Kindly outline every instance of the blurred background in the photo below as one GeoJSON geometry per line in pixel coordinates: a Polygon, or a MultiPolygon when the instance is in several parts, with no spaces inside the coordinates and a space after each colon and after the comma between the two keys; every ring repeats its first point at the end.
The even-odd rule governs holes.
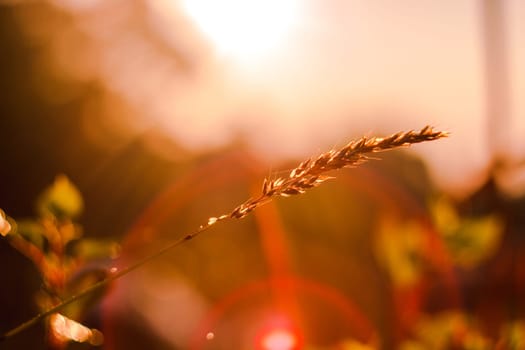
{"type": "MultiPolygon", "coordinates": [[[[61,174],[65,174],[82,194],[85,209],[78,221],[87,237],[110,238],[122,246],[119,261],[98,261],[98,265],[124,267],[258,193],[263,177],[292,169],[297,162],[364,135],[381,135],[430,125],[451,132],[450,138],[380,155],[381,160],[338,173],[338,179],[298,197],[275,201],[241,221],[224,223],[111,285],[97,306],[90,309],[84,321],[105,333],[104,349],[359,349],[363,348],[446,349],[525,348],[525,98],[525,3],[518,0],[492,1],[397,1],[289,0],[285,1],[123,0],[0,0],[0,208],[16,220],[34,215],[35,198],[61,174]]],[[[2,333],[39,312],[33,298],[41,284],[39,271],[4,240],[0,240],[1,329],[2,333]]],[[[45,348],[44,325],[0,344],[7,348],[45,348]]],[[[72,344],[70,348],[91,348],[86,344],[72,344]]]]}

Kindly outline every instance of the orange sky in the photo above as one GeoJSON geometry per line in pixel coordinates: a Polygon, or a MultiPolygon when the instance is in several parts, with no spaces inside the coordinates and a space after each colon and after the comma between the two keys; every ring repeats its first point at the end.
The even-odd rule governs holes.
{"type": "MultiPolygon", "coordinates": [[[[437,181],[452,189],[474,186],[477,177],[487,165],[489,157],[486,138],[486,131],[483,46],[479,2],[405,0],[401,1],[296,0],[292,25],[280,35],[278,42],[246,60],[220,49],[219,45],[187,11],[183,3],[176,0],[148,0],[123,2],[48,0],[77,16],[76,25],[68,32],[55,33],[52,43],[57,71],[83,79],[95,77],[102,80],[109,90],[129,103],[137,113],[132,117],[125,117],[115,110],[115,120],[102,122],[119,133],[157,128],[192,149],[226,144],[240,135],[271,159],[308,155],[345,142],[351,137],[363,134],[387,133],[428,124],[451,132],[451,138],[436,144],[417,146],[414,150],[426,156],[437,181]],[[76,40],[79,31],[86,42],[76,40]]],[[[518,91],[525,91],[525,4],[518,0],[508,0],[506,17],[512,90],[510,123],[503,128],[508,130],[509,139],[502,141],[515,156],[525,156],[525,142],[521,136],[525,131],[525,105],[518,91]]],[[[259,18],[242,18],[239,33],[248,32],[250,24],[272,28],[272,18],[258,23],[266,11],[259,10],[259,18]]],[[[225,17],[225,23],[235,23],[235,10],[215,8],[203,18],[225,17]]],[[[26,24],[35,27],[34,17],[26,24]]]]}

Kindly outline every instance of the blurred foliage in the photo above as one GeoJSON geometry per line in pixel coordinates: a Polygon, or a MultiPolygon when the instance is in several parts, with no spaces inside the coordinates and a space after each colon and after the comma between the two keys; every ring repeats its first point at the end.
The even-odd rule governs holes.
{"type": "MultiPolygon", "coordinates": [[[[460,211],[461,205],[428,186],[426,175],[417,161],[404,162],[405,155],[393,154],[390,164],[404,168],[393,172],[370,164],[359,167],[299,199],[283,199],[258,210],[241,222],[227,222],[202,239],[189,242],[181,249],[140,271],[149,278],[122,281],[127,303],[137,302],[131,314],[149,321],[150,331],[141,322],[136,327],[153,338],[160,336],[148,314],[157,307],[163,321],[179,318],[182,306],[177,298],[177,284],[185,285],[212,306],[236,295],[239,299],[221,311],[227,327],[214,329],[216,338],[208,344],[220,344],[221,339],[242,331],[248,322],[244,319],[238,324],[227,317],[256,306],[260,307],[281,292],[266,286],[255,289],[242,289],[253,281],[264,280],[273,274],[312,281],[311,285],[297,285],[285,288],[284,299],[293,293],[293,302],[301,311],[303,332],[308,335],[303,350],[361,350],[395,348],[403,350],[432,349],[524,349],[525,329],[519,310],[510,317],[483,313],[479,307],[503,308],[505,300],[498,295],[486,294],[477,305],[469,299],[473,292],[463,287],[489,280],[490,262],[501,257],[509,223],[496,209],[473,213],[460,211]],[[467,306],[453,300],[453,292],[462,293],[467,306]],[[405,173],[410,175],[410,181],[401,181],[405,173]]],[[[112,240],[84,237],[81,226],[76,222],[83,210],[83,197],[67,177],[59,176],[37,201],[38,218],[15,221],[0,213],[0,229],[6,240],[35,263],[42,277],[43,286],[36,299],[42,311],[105,278],[108,273],[105,263],[120,254],[120,246],[112,240]]],[[[246,198],[252,185],[249,177],[260,178],[242,167],[243,154],[234,159],[235,171],[219,162],[219,170],[205,181],[190,169],[189,174],[145,210],[151,217],[128,235],[126,248],[132,260],[144,255],[144,251],[160,249],[173,239],[173,232],[188,232],[205,218],[246,198]],[[236,172],[245,177],[227,177],[236,172]]],[[[61,329],[54,336],[62,346],[68,339],[99,344],[100,334],[78,322],[105,294],[101,291],[65,308],[48,320],[48,330],[61,329]]],[[[119,338],[121,348],[141,348],[128,339],[126,344],[119,338]]],[[[209,346],[214,349],[223,349],[222,345],[209,346]]],[[[200,174],[211,173],[204,167],[200,174]]],[[[129,337],[130,329],[121,337],[129,337]]]]}
{"type": "Polygon", "coordinates": [[[459,312],[445,312],[434,316],[422,318],[414,327],[414,331],[415,335],[414,340],[408,340],[401,344],[400,350],[444,350],[448,349],[475,350],[486,350],[494,348],[492,342],[480,332],[472,319],[459,312]]]}
{"type": "Polygon", "coordinates": [[[493,214],[477,217],[461,217],[451,203],[442,197],[430,204],[432,217],[436,228],[442,237],[455,264],[463,268],[472,269],[493,255],[498,248],[503,233],[504,225],[502,221],[497,215],[493,214]]]}
{"type": "Polygon", "coordinates": [[[15,231],[26,240],[30,242],[37,247],[42,250],[44,249],[45,237],[45,231],[42,225],[34,220],[28,219],[24,219],[16,221],[16,227],[15,231]]]}
{"type": "Polygon", "coordinates": [[[46,189],[39,197],[37,201],[37,211],[42,218],[49,215],[59,219],[76,219],[82,212],[84,206],[81,194],[65,175],[58,175],[53,184],[46,189]]]}
{"type": "Polygon", "coordinates": [[[82,259],[87,260],[91,260],[105,258],[109,257],[112,258],[117,258],[120,253],[120,245],[113,241],[109,240],[97,239],[92,239],[86,238],[73,243],[72,254],[82,259]]]}
{"type": "MultiPolygon", "coordinates": [[[[44,190],[37,200],[37,218],[20,220],[16,222],[0,213],[0,226],[2,234],[14,248],[31,260],[40,273],[43,286],[34,298],[41,311],[45,311],[108,276],[107,270],[102,264],[109,258],[116,258],[120,250],[119,245],[109,240],[83,239],[82,227],[72,220],[79,217],[83,209],[83,201],[80,192],[66,176],[58,175],[54,183],[44,190]]],[[[86,327],[73,319],[80,319],[103,296],[103,292],[94,293],[78,302],[70,304],[62,309],[60,314],[56,313],[47,318],[48,340],[50,348],[63,349],[69,341],[88,342],[97,346],[101,341],[101,332],[86,327]]]]}
{"type": "Polygon", "coordinates": [[[376,232],[375,251],[377,260],[384,266],[393,282],[395,286],[402,287],[413,285],[420,280],[422,273],[424,273],[422,264],[424,253],[425,234],[424,230],[417,221],[400,222],[391,217],[383,217],[376,232]]]}
{"type": "Polygon", "coordinates": [[[507,349],[512,350],[525,350],[525,320],[520,320],[508,324],[504,326],[501,333],[501,337],[496,347],[499,350],[507,349]]]}
{"type": "MultiPolygon", "coordinates": [[[[444,242],[447,251],[455,265],[465,269],[473,269],[490,257],[497,251],[503,232],[503,222],[494,214],[478,217],[462,217],[450,202],[443,197],[430,203],[430,211],[435,229],[444,242]]],[[[416,284],[426,274],[425,267],[429,260],[428,241],[428,227],[423,223],[414,219],[401,219],[386,215],[381,218],[376,232],[375,251],[377,260],[387,271],[395,286],[402,287],[416,284]]]]}
{"type": "Polygon", "coordinates": [[[450,311],[431,316],[427,316],[421,319],[414,327],[414,335],[413,339],[404,341],[400,346],[400,350],[444,350],[448,349],[469,350],[484,350],[491,349],[520,350],[525,349],[525,324],[522,320],[503,325],[499,339],[491,339],[483,333],[476,323],[476,319],[460,311],[450,311]]]}

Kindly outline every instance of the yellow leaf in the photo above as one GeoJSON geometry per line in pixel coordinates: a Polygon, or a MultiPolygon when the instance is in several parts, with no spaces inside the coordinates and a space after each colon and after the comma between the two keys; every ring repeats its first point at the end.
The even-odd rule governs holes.
{"type": "Polygon", "coordinates": [[[110,258],[114,259],[118,257],[120,253],[120,246],[118,243],[108,240],[83,239],[78,241],[73,247],[73,251],[75,256],[90,260],[91,259],[110,258]]]}
{"type": "Polygon", "coordinates": [[[500,343],[504,349],[525,350],[525,321],[519,320],[504,326],[502,332],[501,336],[500,343]]]}
{"type": "Polygon", "coordinates": [[[441,198],[431,205],[431,210],[435,225],[441,235],[448,250],[455,264],[467,269],[475,267],[481,262],[491,256],[497,249],[504,229],[502,221],[496,215],[489,215],[482,217],[460,217],[451,203],[445,199],[441,198]]]}
{"type": "Polygon", "coordinates": [[[420,279],[422,271],[421,259],[424,242],[424,234],[422,229],[417,222],[403,222],[391,217],[384,217],[381,221],[379,229],[376,235],[375,248],[376,256],[378,260],[388,272],[393,282],[397,286],[406,286],[414,284],[420,279]]]}
{"type": "Polygon", "coordinates": [[[30,220],[23,219],[18,221],[17,220],[16,233],[20,235],[25,239],[40,249],[42,249],[44,245],[44,229],[40,223],[30,220]]]}
{"type": "Polygon", "coordinates": [[[431,204],[431,212],[435,225],[439,231],[445,233],[456,231],[460,224],[460,219],[458,214],[450,201],[443,197],[441,197],[431,204]]]}
{"type": "MultiPolygon", "coordinates": [[[[457,264],[465,268],[472,268],[491,256],[497,250],[503,231],[503,223],[495,216],[487,216],[482,218],[470,219],[464,221],[461,229],[456,232],[455,236],[461,243],[453,247],[453,257],[457,264]]],[[[454,244],[455,241],[446,240],[448,245],[454,244]]]]}
{"type": "MultiPolygon", "coordinates": [[[[493,348],[490,340],[481,333],[480,333],[472,319],[466,315],[459,312],[449,311],[432,316],[428,316],[421,319],[414,328],[414,334],[417,339],[406,343],[420,345],[419,349],[438,350],[456,349],[473,350],[487,350],[493,348]]],[[[417,346],[409,346],[401,348],[404,350],[418,349],[417,346]]]]}
{"type": "Polygon", "coordinates": [[[46,189],[40,197],[37,203],[37,207],[40,214],[46,215],[51,214],[59,218],[74,218],[81,214],[83,207],[83,202],[82,197],[79,191],[67,177],[63,175],[58,175],[53,184],[46,189]]]}

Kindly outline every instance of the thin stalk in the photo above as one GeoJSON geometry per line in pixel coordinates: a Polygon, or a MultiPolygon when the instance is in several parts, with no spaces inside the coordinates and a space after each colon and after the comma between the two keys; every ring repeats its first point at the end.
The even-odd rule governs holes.
{"type": "Polygon", "coordinates": [[[176,240],[152,254],[141,259],[127,267],[94,284],[81,292],[66,299],[55,306],[39,314],[0,336],[0,342],[18,334],[34,325],[44,318],[100,288],[112,282],[137,269],[143,265],[200,234],[219,222],[228,219],[242,219],[257,208],[269,202],[275,197],[285,197],[304,193],[309,189],[319,185],[332,177],[323,175],[327,172],[361,164],[369,159],[366,154],[384,151],[409,145],[434,140],[449,136],[444,132],[434,131],[429,125],[418,131],[400,132],[384,138],[373,137],[369,138],[363,137],[357,141],[353,141],[341,148],[324,153],[315,158],[304,161],[291,171],[288,177],[268,178],[264,179],[261,196],[250,199],[238,206],[229,213],[216,217],[210,217],[205,225],[201,225],[198,229],[176,240]]]}
{"type": "Polygon", "coordinates": [[[172,242],[158,251],[139,260],[131,265],[113,273],[108,277],[94,284],[80,292],[62,301],[55,306],[35,316],[27,321],[12,329],[0,336],[0,341],[3,341],[16,335],[33,326],[44,318],[58,311],[64,307],[86,296],[92,292],[107,285],[112,282],[137,269],[152,260],[156,259],[170,250],[195,237],[195,236],[208,229],[212,225],[206,225],[172,242]]]}

